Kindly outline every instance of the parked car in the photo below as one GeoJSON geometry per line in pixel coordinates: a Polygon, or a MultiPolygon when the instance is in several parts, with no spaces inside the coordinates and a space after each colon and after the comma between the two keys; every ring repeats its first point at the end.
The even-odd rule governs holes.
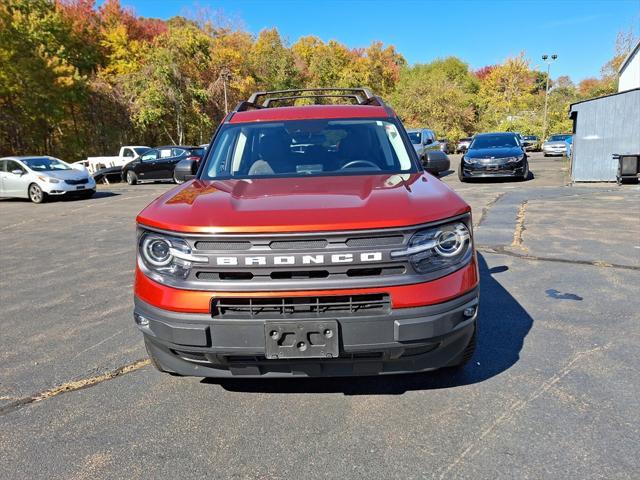
{"type": "Polygon", "coordinates": [[[523,136],[523,145],[526,151],[539,151],[540,149],[540,142],[539,137],[538,137],[534,135],[527,135],[523,136]]]}
{"type": "Polygon", "coordinates": [[[542,145],[542,150],[545,157],[548,156],[557,155],[561,156],[566,154],[566,145],[565,140],[569,137],[571,137],[571,134],[554,134],[549,137],[542,145]]]}
{"type": "Polygon", "coordinates": [[[136,159],[150,148],[146,146],[122,146],[117,156],[109,156],[89,157],[85,160],[80,161],[75,163],[86,167],[90,174],[94,174],[100,170],[116,167],[124,167],[127,163],[136,159]]]}
{"type": "Polygon", "coordinates": [[[96,192],[96,184],[83,167],[75,167],[57,158],[46,156],[14,156],[0,159],[0,197],[28,198],[35,203],[41,203],[54,196],[90,198],[96,192]]]}
{"type": "Polygon", "coordinates": [[[202,146],[202,145],[197,148],[190,149],[191,154],[187,157],[179,161],[176,165],[173,178],[175,183],[180,184],[185,182],[186,180],[195,175],[199,167],[201,161],[205,154],[208,145],[202,146]]]}
{"type": "Polygon", "coordinates": [[[437,139],[440,145],[440,150],[446,154],[452,153],[452,150],[451,145],[449,140],[445,138],[441,139],[437,139]]]}
{"type": "Polygon", "coordinates": [[[566,143],[565,150],[565,156],[570,159],[572,154],[572,150],[573,136],[571,135],[565,139],[565,145],[566,143]]]}
{"type": "Polygon", "coordinates": [[[437,174],[448,170],[450,166],[450,161],[447,155],[441,151],[441,146],[434,132],[429,129],[408,129],[407,133],[415,150],[419,157],[425,170],[433,174],[437,174]]]}
{"type": "Polygon", "coordinates": [[[359,104],[279,107],[268,99],[296,95],[328,97],[324,88],[260,93],[239,104],[218,128],[197,178],[162,195],[137,215],[134,320],[143,336],[152,364],[161,371],[179,375],[214,377],[350,376],[424,371],[442,367],[459,367],[471,359],[475,347],[479,281],[469,205],[447,185],[426,174],[402,124],[385,102],[364,88],[343,90],[359,104]]]}
{"type": "Polygon", "coordinates": [[[201,147],[195,146],[180,146],[171,145],[158,147],[148,150],[140,157],[125,165],[122,171],[122,179],[126,181],[129,185],[134,185],[141,182],[156,181],[175,181],[174,174],[174,170],[176,166],[181,160],[198,157],[202,155],[202,151],[201,147]]]}
{"type": "Polygon", "coordinates": [[[486,133],[475,135],[468,149],[462,158],[458,172],[460,180],[464,182],[471,178],[484,177],[512,177],[522,180],[528,179],[529,169],[528,159],[525,151],[515,133],[501,132],[499,133],[486,133]]]}
{"type": "Polygon", "coordinates": [[[464,137],[466,138],[461,138],[458,142],[456,148],[455,153],[462,153],[466,152],[472,140],[472,137],[464,137]]]}

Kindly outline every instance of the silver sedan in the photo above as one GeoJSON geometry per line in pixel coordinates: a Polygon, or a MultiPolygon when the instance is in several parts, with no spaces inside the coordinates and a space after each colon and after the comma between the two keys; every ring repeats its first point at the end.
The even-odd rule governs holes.
{"type": "Polygon", "coordinates": [[[41,203],[50,197],[57,196],[89,198],[96,192],[96,183],[87,171],[73,166],[57,158],[46,156],[19,156],[17,157],[8,157],[0,159],[0,197],[28,198],[35,203],[41,203]]]}

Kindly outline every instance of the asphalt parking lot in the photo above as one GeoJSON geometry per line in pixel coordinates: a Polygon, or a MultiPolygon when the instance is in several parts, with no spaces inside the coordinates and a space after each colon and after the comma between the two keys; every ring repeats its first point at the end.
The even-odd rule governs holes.
{"type": "Polygon", "coordinates": [[[0,478],[299,478],[638,478],[640,459],[640,187],[629,185],[568,186],[565,161],[533,154],[530,165],[534,178],[526,182],[495,181],[461,184],[454,172],[442,177],[472,205],[481,267],[481,294],[479,346],[472,363],[459,373],[444,371],[415,375],[346,379],[227,380],[222,382],[162,375],[148,364],[141,338],[132,321],[132,293],[136,213],[171,185],[103,185],[94,199],[34,205],[22,200],[0,200],[0,451],[0,478]]]}

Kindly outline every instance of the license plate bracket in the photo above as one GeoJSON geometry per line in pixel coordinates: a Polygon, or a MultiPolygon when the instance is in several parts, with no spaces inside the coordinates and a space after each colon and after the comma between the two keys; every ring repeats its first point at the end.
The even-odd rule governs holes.
{"type": "Polygon", "coordinates": [[[338,324],[336,320],[312,321],[265,321],[265,351],[267,359],[325,358],[335,358],[339,356],[339,345],[338,324]]]}

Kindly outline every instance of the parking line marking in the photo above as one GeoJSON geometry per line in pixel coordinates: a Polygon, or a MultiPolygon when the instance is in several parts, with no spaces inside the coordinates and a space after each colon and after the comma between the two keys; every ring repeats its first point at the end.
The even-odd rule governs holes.
{"type": "Polygon", "coordinates": [[[503,424],[511,420],[530,403],[545,393],[557,383],[565,377],[572,371],[575,364],[584,357],[609,348],[611,342],[585,351],[581,351],[575,354],[571,360],[566,364],[564,368],[546,380],[526,399],[519,399],[513,402],[507,409],[507,411],[498,417],[457,456],[439,475],[440,480],[446,477],[449,472],[468,457],[472,459],[487,448],[487,443],[482,441],[503,424]]]}
{"type": "Polygon", "coordinates": [[[0,416],[13,412],[35,403],[63,394],[91,387],[98,384],[138,370],[150,365],[150,360],[146,357],[99,375],[65,383],[31,396],[18,399],[4,406],[0,407],[0,416]]]}

